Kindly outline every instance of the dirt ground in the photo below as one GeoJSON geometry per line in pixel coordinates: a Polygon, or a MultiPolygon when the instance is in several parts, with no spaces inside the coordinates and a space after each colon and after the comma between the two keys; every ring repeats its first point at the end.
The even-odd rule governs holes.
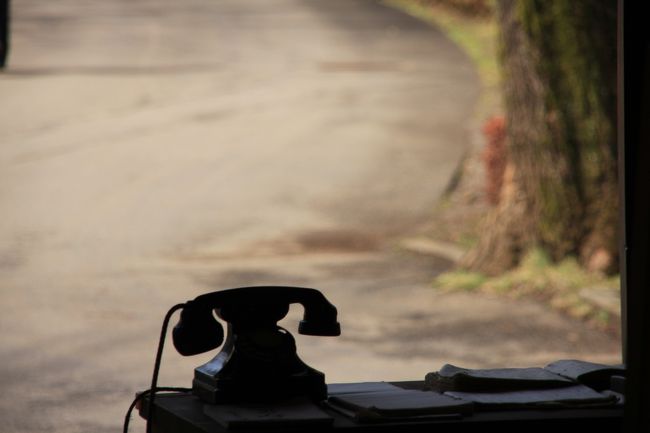
{"type": "MultiPolygon", "coordinates": [[[[116,432],[135,392],[148,386],[161,320],[168,307],[208,291],[247,285],[276,284],[318,287],[339,308],[342,334],[339,338],[298,337],[299,352],[305,361],[326,373],[329,382],[417,379],[449,362],[469,367],[536,365],[567,357],[606,362],[619,361],[619,342],[532,302],[435,291],[430,281],[451,264],[442,259],[401,251],[400,240],[424,229],[468,144],[467,118],[471,117],[480,88],[471,61],[438,31],[375,2],[362,0],[156,1],[25,0],[13,3],[12,49],[7,70],[0,75],[0,268],[1,385],[0,410],[3,432],[116,432]]],[[[168,346],[163,361],[160,385],[189,386],[194,367],[210,359],[212,353],[184,359],[168,346]]],[[[284,324],[292,331],[301,312],[296,307],[284,324]]]]}

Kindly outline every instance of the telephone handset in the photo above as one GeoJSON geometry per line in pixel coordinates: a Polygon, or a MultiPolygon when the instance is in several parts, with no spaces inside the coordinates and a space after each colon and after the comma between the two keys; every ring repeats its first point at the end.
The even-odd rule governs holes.
{"type": "Polygon", "coordinates": [[[298,330],[299,334],[322,336],[340,336],[340,326],[337,320],[337,310],[317,289],[277,286],[260,286],[225,290],[202,295],[186,303],[181,312],[180,320],[173,330],[173,342],[178,352],[186,356],[199,354],[216,348],[224,343],[222,349],[211,361],[195,369],[193,392],[203,400],[211,403],[263,401],[301,395],[308,396],[315,400],[325,399],[327,394],[324,374],[308,366],[297,356],[295,341],[292,335],[276,323],[288,314],[290,304],[299,303],[304,306],[304,314],[298,330]],[[213,314],[228,323],[228,331],[224,342],[224,330],[213,314]]]}

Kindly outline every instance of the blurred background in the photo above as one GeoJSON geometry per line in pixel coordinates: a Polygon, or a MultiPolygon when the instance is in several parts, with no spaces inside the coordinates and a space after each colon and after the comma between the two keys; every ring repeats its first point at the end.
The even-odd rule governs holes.
{"type": "MultiPolygon", "coordinates": [[[[296,306],[282,324],[297,336],[299,355],[333,382],[380,380],[420,380],[446,363],[467,367],[540,366],[559,359],[574,358],[606,363],[620,363],[615,128],[615,2],[592,3],[462,0],[185,0],[66,0],[5,2],[10,16],[0,80],[0,320],[2,332],[0,417],[6,432],[100,432],[117,430],[135,392],[148,387],[161,321],[168,308],[205,292],[249,285],[294,285],[319,288],[338,309],[343,332],[339,338],[298,337],[296,323],[303,312],[296,306]]],[[[164,356],[159,385],[190,386],[194,368],[210,359],[214,353],[184,359],[169,347],[164,356]]]]}

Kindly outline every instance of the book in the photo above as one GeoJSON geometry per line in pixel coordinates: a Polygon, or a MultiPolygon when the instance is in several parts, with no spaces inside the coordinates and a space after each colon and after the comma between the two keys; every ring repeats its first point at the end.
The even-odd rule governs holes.
{"type": "Polygon", "coordinates": [[[576,384],[573,380],[542,368],[511,368],[489,369],[468,369],[446,364],[437,372],[428,373],[425,377],[425,388],[441,392],[450,391],[479,392],[483,391],[494,392],[525,390],[546,389],[564,387],[576,384]]]}
{"type": "Polygon", "coordinates": [[[526,390],[499,392],[476,392],[446,391],[445,395],[475,403],[479,407],[485,409],[498,409],[529,408],[533,409],[605,406],[615,404],[619,401],[614,393],[600,393],[586,386],[578,384],[565,387],[548,389],[526,390]]]}
{"type": "Polygon", "coordinates": [[[544,367],[545,370],[598,390],[603,390],[611,387],[611,377],[616,376],[625,377],[625,369],[623,365],[606,365],[577,360],[560,360],[549,364],[544,367]]]}
{"type": "Polygon", "coordinates": [[[624,375],[623,366],[610,366],[574,360],[559,360],[544,367],[487,369],[467,369],[448,364],[443,366],[440,371],[427,374],[425,378],[425,387],[452,397],[473,402],[480,408],[521,408],[574,407],[612,405],[620,401],[615,392],[599,392],[610,387],[611,377],[624,375]]]}
{"type": "Polygon", "coordinates": [[[339,396],[345,394],[365,393],[383,391],[392,391],[402,389],[392,384],[385,382],[361,382],[357,383],[347,383],[329,384],[327,385],[328,395],[333,396],[339,396]]]}
{"type": "Polygon", "coordinates": [[[340,389],[339,393],[330,391],[330,395],[327,401],[328,406],[360,422],[373,422],[385,420],[404,420],[446,416],[458,417],[471,414],[474,410],[471,402],[462,400],[436,392],[404,389],[389,384],[373,385],[367,383],[357,388],[361,391],[354,392],[355,386],[340,389]]]}

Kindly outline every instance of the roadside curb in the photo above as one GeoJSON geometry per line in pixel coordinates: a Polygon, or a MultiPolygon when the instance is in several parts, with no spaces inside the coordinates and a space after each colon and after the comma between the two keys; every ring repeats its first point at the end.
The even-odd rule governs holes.
{"type": "Polygon", "coordinates": [[[422,255],[433,256],[440,258],[445,259],[454,263],[458,262],[464,255],[465,251],[452,243],[438,241],[427,237],[411,237],[403,239],[399,242],[400,249],[410,252],[422,255]]]}
{"type": "Polygon", "coordinates": [[[580,290],[579,294],[580,298],[589,303],[615,316],[620,317],[621,313],[620,301],[620,290],[609,287],[588,287],[580,290]]]}

